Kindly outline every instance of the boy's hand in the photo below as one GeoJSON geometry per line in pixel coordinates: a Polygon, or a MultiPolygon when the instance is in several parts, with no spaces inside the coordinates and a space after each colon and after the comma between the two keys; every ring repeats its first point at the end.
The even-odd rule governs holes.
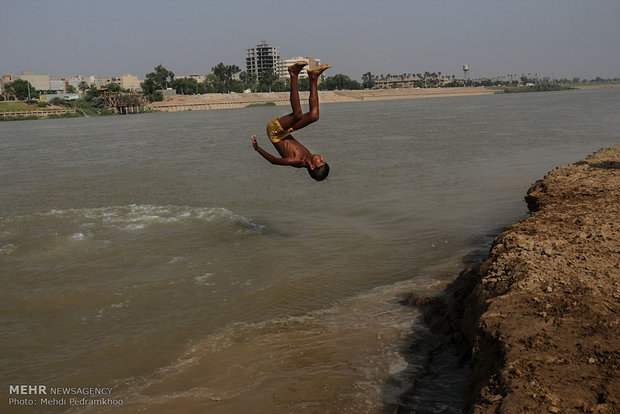
{"type": "Polygon", "coordinates": [[[252,135],[251,137],[252,145],[255,150],[259,149],[258,148],[257,140],[255,135],[252,135]]]}

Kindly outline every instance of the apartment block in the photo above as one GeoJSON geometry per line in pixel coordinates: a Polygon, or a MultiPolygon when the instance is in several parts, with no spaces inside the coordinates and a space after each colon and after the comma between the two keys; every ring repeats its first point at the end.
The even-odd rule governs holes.
{"type": "Polygon", "coordinates": [[[272,71],[277,72],[278,67],[278,63],[280,59],[278,48],[271,45],[264,41],[263,41],[254,48],[247,49],[246,60],[246,72],[256,80],[260,79],[261,75],[266,71],[272,71]]]}

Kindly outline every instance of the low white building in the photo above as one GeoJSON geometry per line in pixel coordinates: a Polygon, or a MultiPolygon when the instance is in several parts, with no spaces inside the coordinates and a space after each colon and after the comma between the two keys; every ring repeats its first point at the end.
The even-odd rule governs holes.
{"type": "Polygon", "coordinates": [[[307,69],[315,67],[320,65],[321,63],[320,59],[317,59],[313,57],[294,57],[289,59],[283,60],[279,60],[276,70],[276,74],[278,78],[287,81],[291,78],[288,72],[288,67],[299,61],[304,61],[308,62],[308,66],[304,67],[300,73],[298,78],[308,78],[307,69]]]}
{"type": "Polygon", "coordinates": [[[191,74],[189,75],[185,75],[175,76],[175,79],[194,79],[199,83],[204,82],[206,79],[206,75],[195,75],[191,74]]]}
{"type": "Polygon", "coordinates": [[[50,79],[49,83],[49,87],[48,89],[53,92],[59,94],[63,94],[66,92],[66,88],[65,81],[63,80],[54,79],[50,79]]]}

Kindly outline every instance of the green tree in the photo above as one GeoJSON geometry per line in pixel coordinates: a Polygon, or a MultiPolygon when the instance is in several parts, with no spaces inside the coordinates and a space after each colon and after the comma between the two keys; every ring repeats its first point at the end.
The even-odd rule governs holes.
{"type": "Polygon", "coordinates": [[[373,86],[374,88],[375,82],[375,78],[372,74],[371,72],[367,72],[362,75],[362,82],[361,87],[365,89],[372,89],[373,86]]]}
{"type": "Polygon", "coordinates": [[[218,92],[219,85],[220,81],[219,79],[215,74],[211,73],[212,74],[207,74],[205,79],[206,80],[201,83],[202,89],[204,92],[202,93],[214,93],[218,92]]]}
{"type": "Polygon", "coordinates": [[[155,71],[150,73],[146,75],[145,81],[141,83],[142,88],[146,94],[151,94],[158,90],[162,89],[166,89],[171,86],[171,84],[174,79],[174,73],[168,70],[160,64],[154,68],[155,71]]]}
{"type": "Polygon", "coordinates": [[[190,78],[178,78],[173,80],[171,84],[178,94],[187,95],[192,95],[198,93],[198,83],[196,79],[190,78]]]}
{"type": "Polygon", "coordinates": [[[163,93],[160,91],[156,91],[146,97],[151,101],[149,102],[162,101],[164,100],[163,93]]]}
{"type": "Polygon", "coordinates": [[[241,80],[233,79],[232,78],[230,85],[230,91],[233,92],[241,93],[245,89],[245,85],[241,80]]]}
{"type": "Polygon", "coordinates": [[[117,83],[112,82],[105,85],[104,85],[102,89],[106,89],[111,92],[121,92],[122,90],[122,89],[121,85],[117,83]]]}
{"type": "Polygon", "coordinates": [[[12,96],[13,96],[18,100],[24,100],[36,97],[38,97],[38,93],[32,84],[28,81],[22,79],[18,79],[5,85],[5,89],[9,90],[12,96]]]}
{"type": "Polygon", "coordinates": [[[15,95],[13,89],[11,85],[11,83],[6,83],[5,85],[4,83],[2,94],[3,100],[9,100],[12,96],[15,100],[15,95]]]}
{"type": "Polygon", "coordinates": [[[284,92],[289,90],[288,86],[287,85],[283,80],[278,79],[273,82],[271,86],[271,90],[274,92],[284,92]]]}
{"type": "Polygon", "coordinates": [[[221,61],[218,65],[212,68],[212,73],[218,78],[219,82],[218,88],[217,92],[224,93],[228,93],[232,91],[233,83],[233,76],[241,71],[239,67],[235,65],[224,65],[221,61]]]}
{"type": "Polygon", "coordinates": [[[247,72],[246,71],[242,71],[239,75],[240,80],[244,83],[244,86],[250,86],[254,84],[254,80],[252,76],[247,72]]]}
{"type": "Polygon", "coordinates": [[[263,70],[260,77],[259,82],[259,91],[265,92],[272,91],[272,87],[273,83],[277,80],[277,76],[274,70],[273,69],[269,70],[263,70]]]}
{"type": "Polygon", "coordinates": [[[154,92],[157,88],[153,79],[148,79],[148,78],[141,82],[141,87],[145,94],[148,95],[154,93],[154,92]]]}
{"type": "Polygon", "coordinates": [[[324,90],[340,90],[344,89],[355,90],[361,89],[361,85],[358,81],[351,80],[349,76],[342,74],[337,74],[327,78],[319,85],[319,89],[324,90]]]}
{"type": "Polygon", "coordinates": [[[91,86],[87,91],[86,89],[86,100],[88,101],[94,99],[92,98],[100,97],[101,95],[101,91],[97,88],[95,86],[91,86]]]}
{"type": "Polygon", "coordinates": [[[88,88],[89,90],[89,84],[87,82],[83,81],[82,80],[79,84],[78,88],[83,94],[88,88]]]}

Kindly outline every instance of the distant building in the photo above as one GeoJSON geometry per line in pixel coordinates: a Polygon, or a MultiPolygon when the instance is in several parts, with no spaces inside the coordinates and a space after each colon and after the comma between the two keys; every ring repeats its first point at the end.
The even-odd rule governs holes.
{"type": "Polygon", "coordinates": [[[89,76],[89,83],[91,86],[95,86],[97,88],[101,88],[111,82],[109,78],[100,78],[94,76],[94,75],[90,75],[92,76],[89,76]]]}
{"type": "Polygon", "coordinates": [[[68,101],[80,99],[82,95],[79,93],[74,93],[66,94],[68,93],[59,94],[61,93],[57,93],[55,94],[42,94],[39,99],[43,101],[49,101],[55,98],[59,98],[68,101]]]}
{"type": "Polygon", "coordinates": [[[284,60],[280,60],[278,63],[277,72],[278,78],[288,81],[290,78],[288,71],[288,67],[299,61],[308,61],[308,66],[304,67],[300,73],[299,78],[308,78],[307,69],[316,67],[321,64],[321,60],[311,57],[294,57],[289,59],[284,60]]]}
{"type": "MultiPolygon", "coordinates": [[[[423,85],[423,80],[415,76],[408,76],[404,77],[401,75],[394,75],[387,78],[375,78],[375,83],[372,89],[383,89],[406,88],[413,88],[418,86],[416,85],[423,85]]],[[[443,76],[441,77],[434,78],[428,77],[426,79],[426,87],[442,87],[451,82],[449,76],[443,76]]]]}
{"type": "Polygon", "coordinates": [[[8,74],[3,74],[1,79],[1,83],[4,84],[12,82],[14,79],[14,75],[8,74]]]}
{"type": "Polygon", "coordinates": [[[132,91],[141,90],[141,87],[139,79],[135,76],[128,73],[128,74],[123,75],[120,77],[121,81],[120,84],[122,88],[128,90],[132,91]]]}
{"type": "Polygon", "coordinates": [[[132,91],[141,91],[140,81],[137,77],[130,74],[105,78],[100,78],[93,75],[89,76],[78,76],[62,77],[58,79],[53,79],[48,75],[41,75],[34,72],[23,71],[18,75],[6,74],[2,75],[0,82],[0,90],[3,90],[2,86],[7,83],[20,79],[28,81],[38,92],[49,92],[48,95],[55,94],[66,94],[72,87],[74,91],[79,91],[81,83],[85,82],[89,87],[93,86],[101,88],[110,83],[117,83],[124,89],[132,91]]]}
{"type": "Polygon", "coordinates": [[[259,80],[264,71],[270,71],[277,72],[278,67],[278,63],[280,59],[278,48],[271,45],[264,41],[263,41],[254,48],[247,49],[246,60],[246,72],[256,80],[259,80]]]}
{"type": "Polygon", "coordinates": [[[56,94],[63,94],[66,92],[66,88],[65,81],[63,80],[54,79],[50,79],[49,84],[49,86],[48,90],[51,91],[56,94]]]}
{"type": "Polygon", "coordinates": [[[75,91],[79,91],[80,82],[83,80],[79,78],[81,77],[63,77],[59,79],[62,80],[65,84],[65,90],[69,90],[71,86],[75,91]]]}
{"type": "Polygon", "coordinates": [[[180,76],[175,76],[175,79],[194,79],[199,83],[203,82],[206,80],[206,76],[204,75],[182,75],[180,76]]]}
{"type": "MultiPolygon", "coordinates": [[[[17,79],[21,79],[29,82],[38,91],[46,91],[51,90],[50,81],[51,79],[49,75],[39,74],[29,71],[23,71],[18,75],[13,75],[13,81],[17,79]]],[[[64,92],[64,85],[63,90],[64,92]]]]}
{"type": "Polygon", "coordinates": [[[128,73],[124,75],[120,76],[115,76],[104,78],[98,78],[94,76],[90,76],[87,82],[89,85],[101,88],[108,84],[113,83],[120,85],[122,89],[133,91],[137,91],[141,90],[140,80],[135,76],[128,73]]]}
{"type": "Polygon", "coordinates": [[[4,90],[4,85],[12,82],[13,80],[13,75],[9,74],[3,74],[1,78],[0,79],[0,94],[1,92],[4,96],[5,88],[4,90]]]}

